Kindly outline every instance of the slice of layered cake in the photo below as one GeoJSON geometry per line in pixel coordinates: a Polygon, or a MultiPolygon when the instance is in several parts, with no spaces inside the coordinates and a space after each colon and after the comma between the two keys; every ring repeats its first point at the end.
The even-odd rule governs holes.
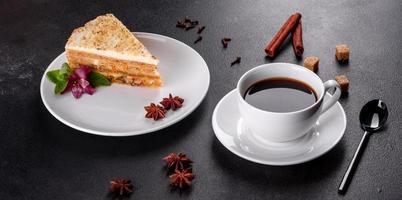
{"type": "Polygon", "coordinates": [[[112,82],[132,85],[137,86],[158,87],[162,86],[162,82],[161,77],[157,70],[158,59],[154,57],[138,39],[126,28],[124,24],[111,14],[96,17],[97,18],[74,30],[65,47],[68,61],[71,68],[77,68],[81,65],[89,66],[94,70],[108,77],[112,82]]]}

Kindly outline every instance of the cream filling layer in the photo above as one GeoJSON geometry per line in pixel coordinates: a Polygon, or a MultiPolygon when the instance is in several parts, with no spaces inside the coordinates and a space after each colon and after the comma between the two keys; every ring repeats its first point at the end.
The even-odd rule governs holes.
{"type": "Polygon", "coordinates": [[[141,73],[135,74],[131,74],[118,72],[114,72],[103,70],[95,70],[98,72],[103,74],[110,75],[116,77],[121,77],[125,76],[132,77],[141,77],[156,78],[160,78],[160,75],[158,71],[153,72],[155,73],[145,74],[139,74],[141,73]]]}
{"type": "Polygon", "coordinates": [[[123,60],[139,62],[153,65],[157,65],[159,62],[159,60],[152,57],[136,56],[123,54],[108,50],[102,50],[92,49],[80,47],[76,47],[66,46],[65,48],[68,50],[73,50],[78,51],[95,54],[102,56],[123,60]]]}

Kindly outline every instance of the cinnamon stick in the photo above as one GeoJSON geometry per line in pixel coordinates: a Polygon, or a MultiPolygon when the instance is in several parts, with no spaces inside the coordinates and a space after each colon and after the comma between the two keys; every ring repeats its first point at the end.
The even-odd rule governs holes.
{"type": "Polygon", "coordinates": [[[300,19],[299,22],[295,29],[292,33],[292,39],[293,49],[296,56],[301,57],[304,51],[302,36],[302,23],[300,19]]]}
{"type": "Polygon", "coordinates": [[[280,29],[273,38],[270,42],[265,49],[266,54],[270,57],[272,58],[275,57],[277,49],[279,48],[287,37],[294,29],[297,25],[300,19],[301,19],[301,15],[300,13],[296,13],[292,15],[289,18],[280,29]]]}

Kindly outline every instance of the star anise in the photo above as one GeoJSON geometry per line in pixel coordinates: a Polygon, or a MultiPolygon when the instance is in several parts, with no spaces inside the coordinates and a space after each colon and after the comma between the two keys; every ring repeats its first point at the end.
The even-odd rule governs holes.
{"type": "Polygon", "coordinates": [[[195,177],[195,176],[192,172],[191,168],[183,170],[178,170],[176,169],[174,173],[171,175],[170,176],[170,181],[172,186],[177,187],[181,189],[185,188],[190,186],[192,181],[195,177]]]}
{"type": "Polygon", "coordinates": [[[145,106],[144,108],[146,111],[147,112],[145,116],[147,118],[154,118],[152,119],[157,120],[165,117],[166,111],[162,106],[152,103],[148,106],[145,106]]]}
{"type": "Polygon", "coordinates": [[[119,179],[114,180],[110,181],[110,192],[120,195],[120,196],[127,195],[133,192],[133,185],[131,184],[131,180],[119,179]]]}
{"type": "Polygon", "coordinates": [[[178,154],[174,153],[170,153],[170,154],[162,159],[165,161],[166,161],[167,168],[170,170],[182,170],[190,166],[193,162],[193,161],[188,158],[185,154],[181,153],[178,154]]]}
{"type": "Polygon", "coordinates": [[[179,108],[181,108],[184,101],[184,99],[183,99],[178,96],[173,97],[170,93],[168,98],[162,98],[164,99],[160,102],[161,106],[162,104],[166,110],[172,109],[174,111],[178,109],[179,108]]]}

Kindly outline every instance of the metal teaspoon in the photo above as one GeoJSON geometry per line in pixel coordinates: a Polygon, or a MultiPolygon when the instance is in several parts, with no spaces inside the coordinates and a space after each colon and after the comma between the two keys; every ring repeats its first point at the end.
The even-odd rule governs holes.
{"type": "Polygon", "coordinates": [[[338,189],[338,193],[343,194],[345,193],[355,170],[358,162],[363,152],[369,137],[373,133],[377,131],[382,129],[386,121],[388,116],[388,112],[386,104],[382,101],[378,99],[370,101],[363,106],[360,112],[359,117],[361,127],[365,132],[356,151],[340,184],[338,189]]]}

